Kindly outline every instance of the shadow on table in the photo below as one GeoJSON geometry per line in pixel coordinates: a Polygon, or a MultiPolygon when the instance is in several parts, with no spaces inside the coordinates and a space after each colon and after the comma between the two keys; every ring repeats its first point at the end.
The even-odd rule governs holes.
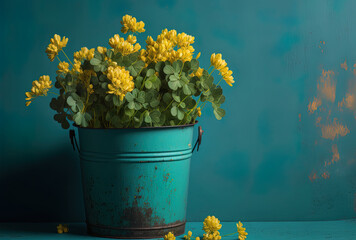
{"type": "MultiPolygon", "coordinates": [[[[29,236],[30,235],[54,234],[58,234],[56,226],[57,228],[58,223],[0,223],[0,239],[4,234],[4,236],[19,237],[23,235],[29,236]]],[[[68,223],[69,233],[63,233],[70,235],[76,235],[87,236],[86,227],[85,223],[68,223]]]]}

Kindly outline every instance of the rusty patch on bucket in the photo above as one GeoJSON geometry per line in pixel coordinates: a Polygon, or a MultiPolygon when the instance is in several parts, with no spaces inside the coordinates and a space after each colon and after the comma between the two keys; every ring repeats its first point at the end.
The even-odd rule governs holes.
{"type": "Polygon", "coordinates": [[[123,215],[123,220],[124,220],[128,222],[130,227],[152,227],[165,225],[165,219],[159,217],[153,214],[153,212],[152,208],[147,205],[149,204],[145,204],[145,207],[140,207],[139,208],[137,199],[134,199],[132,206],[125,209],[124,208],[123,215]]]}

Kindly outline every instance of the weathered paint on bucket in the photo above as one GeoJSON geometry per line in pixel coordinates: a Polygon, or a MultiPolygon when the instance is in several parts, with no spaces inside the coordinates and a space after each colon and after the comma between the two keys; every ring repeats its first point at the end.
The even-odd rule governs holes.
{"type": "Polygon", "coordinates": [[[161,237],[171,231],[178,235],[183,234],[185,229],[190,163],[193,149],[192,142],[194,124],[182,127],[142,128],[134,129],[98,129],[78,128],[80,144],[80,155],[82,174],[82,178],[87,226],[89,234],[103,237],[122,238],[150,238],[161,237]]]}

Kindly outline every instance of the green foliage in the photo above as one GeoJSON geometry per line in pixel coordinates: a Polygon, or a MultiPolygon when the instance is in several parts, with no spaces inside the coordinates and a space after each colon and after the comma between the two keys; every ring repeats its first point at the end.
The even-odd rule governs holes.
{"type": "Polygon", "coordinates": [[[222,88],[214,83],[214,77],[205,69],[201,77],[191,75],[199,68],[199,60],[193,59],[189,62],[176,61],[172,63],[168,62],[162,62],[152,63],[146,66],[144,62],[140,60],[138,52],[125,56],[110,49],[104,54],[95,51],[94,56],[90,61],[84,61],[81,66],[83,71],[96,72],[83,81],[85,73],[75,73],[71,72],[59,74],[56,79],[55,86],[60,92],[60,96],[51,100],[50,107],[57,112],[53,118],[64,128],[69,128],[69,121],[73,121],[77,126],[96,128],[108,128],[151,127],[175,125],[185,125],[195,122],[198,115],[198,109],[208,103],[212,106],[215,117],[219,120],[225,116],[225,112],[221,107],[225,100],[222,88]],[[134,81],[135,87],[132,91],[127,93],[124,98],[108,93],[111,81],[107,76],[108,67],[114,62],[128,70],[134,81]],[[87,89],[90,83],[93,89],[92,93],[87,89]]]}

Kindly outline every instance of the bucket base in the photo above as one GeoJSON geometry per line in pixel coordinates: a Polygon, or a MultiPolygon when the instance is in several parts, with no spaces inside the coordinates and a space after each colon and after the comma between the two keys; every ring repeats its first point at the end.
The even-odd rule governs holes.
{"type": "Polygon", "coordinates": [[[169,232],[172,232],[176,236],[184,234],[185,230],[185,222],[165,226],[148,228],[119,228],[104,226],[89,224],[87,222],[87,230],[88,234],[93,236],[100,237],[110,238],[123,239],[138,239],[161,238],[169,232]]]}

